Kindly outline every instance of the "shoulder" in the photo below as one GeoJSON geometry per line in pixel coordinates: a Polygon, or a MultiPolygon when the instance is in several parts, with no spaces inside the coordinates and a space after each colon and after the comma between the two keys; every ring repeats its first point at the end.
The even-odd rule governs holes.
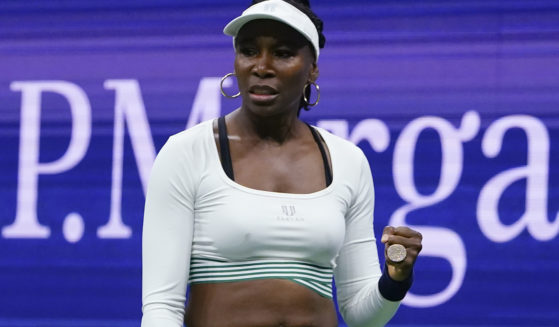
{"type": "Polygon", "coordinates": [[[191,165],[197,162],[205,161],[206,156],[212,148],[212,144],[213,140],[212,135],[212,120],[208,121],[205,121],[188,129],[170,136],[157,155],[157,159],[161,160],[165,159],[175,161],[177,165],[182,165],[186,160],[191,165]],[[196,158],[198,160],[192,160],[192,158],[196,158]]]}
{"type": "Polygon", "coordinates": [[[192,127],[177,133],[169,137],[168,143],[190,144],[191,143],[200,143],[210,136],[211,136],[212,132],[212,124],[213,120],[207,120],[196,125],[192,127]]]}
{"type": "Polygon", "coordinates": [[[166,152],[172,152],[176,156],[191,154],[200,154],[200,152],[208,151],[211,147],[213,140],[212,119],[201,123],[190,128],[170,136],[159,153],[159,155],[166,152]]]}

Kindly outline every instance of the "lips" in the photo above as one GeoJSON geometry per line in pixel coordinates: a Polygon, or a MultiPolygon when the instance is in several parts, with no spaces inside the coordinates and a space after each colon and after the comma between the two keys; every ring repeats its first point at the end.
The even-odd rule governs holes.
{"type": "Polygon", "coordinates": [[[278,96],[279,92],[275,88],[265,85],[254,85],[249,88],[249,96],[253,103],[260,105],[271,105],[278,96]]]}
{"type": "Polygon", "coordinates": [[[249,88],[249,93],[257,95],[274,95],[278,93],[278,91],[274,88],[270,86],[264,85],[254,85],[249,88]]]}

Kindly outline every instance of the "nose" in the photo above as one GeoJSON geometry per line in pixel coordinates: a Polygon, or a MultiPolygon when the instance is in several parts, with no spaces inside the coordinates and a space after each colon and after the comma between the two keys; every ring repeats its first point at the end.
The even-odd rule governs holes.
{"type": "Polygon", "coordinates": [[[259,55],[255,57],[255,62],[253,68],[253,74],[258,77],[261,78],[273,77],[275,74],[273,67],[273,58],[272,54],[267,51],[262,51],[259,55]]]}

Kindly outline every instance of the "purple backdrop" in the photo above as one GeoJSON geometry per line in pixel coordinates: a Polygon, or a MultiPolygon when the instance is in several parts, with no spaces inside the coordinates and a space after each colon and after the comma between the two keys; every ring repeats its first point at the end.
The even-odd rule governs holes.
{"type": "MultiPolygon", "coordinates": [[[[324,19],[327,44],[320,57],[321,102],[313,111],[303,113],[304,119],[359,144],[369,158],[377,191],[375,231],[378,236],[386,224],[407,224],[425,234],[425,246],[416,268],[416,282],[390,325],[440,326],[496,325],[559,326],[559,305],[554,295],[559,281],[559,164],[559,3],[552,1],[348,1],[315,1],[314,9],[324,19]]],[[[141,313],[141,231],[145,184],[153,158],[168,136],[196,123],[232,111],[240,102],[221,98],[218,87],[219,78],[232,70],[233,54],[230,39],[220,33],[225,23],[244,9],[245,1],[89,1],[0,1],[0,141],[2,145],[0,183],[0,326],[138,326],[141,313]]]]}

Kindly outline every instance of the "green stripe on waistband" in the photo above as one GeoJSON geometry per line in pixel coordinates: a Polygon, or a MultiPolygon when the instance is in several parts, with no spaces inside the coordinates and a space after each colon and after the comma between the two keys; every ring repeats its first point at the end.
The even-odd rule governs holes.
{"type": "Polygon", "coordinates": [[[189,282],[194,284],[199,283],[212,283],[244,281],[258,279],[285,279],[290,280],[306,287],[316,292],[323,297],[332,298],[332,267],[323,267],[316,265],[298,261],[258,260],[231,262],[210,259],[192,258],[191,263],[189,282]]]}

